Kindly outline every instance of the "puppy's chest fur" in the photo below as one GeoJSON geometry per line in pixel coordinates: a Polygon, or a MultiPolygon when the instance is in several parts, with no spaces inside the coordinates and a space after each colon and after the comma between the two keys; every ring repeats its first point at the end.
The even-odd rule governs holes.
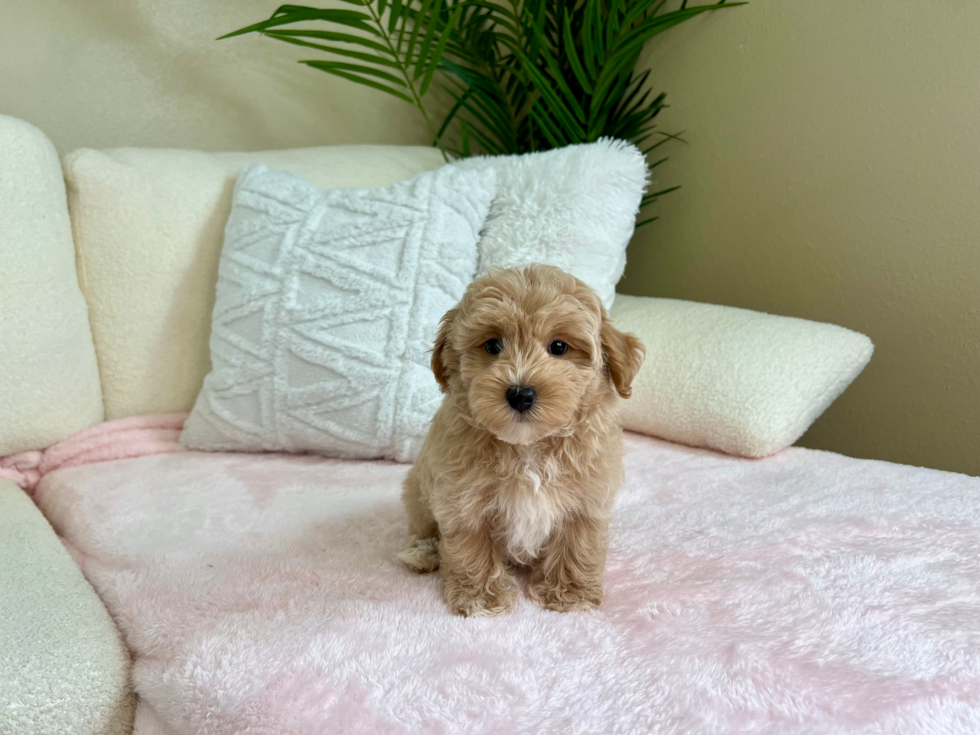
{"type": "Polygon", "coordinates": [[[496,537],[511,558],[518,563],[527,564],[536,558],[569,509],[561,485],[562,471],[557,459],[532,447],[520,450],[489,495],[486,511],[496,537]]]}

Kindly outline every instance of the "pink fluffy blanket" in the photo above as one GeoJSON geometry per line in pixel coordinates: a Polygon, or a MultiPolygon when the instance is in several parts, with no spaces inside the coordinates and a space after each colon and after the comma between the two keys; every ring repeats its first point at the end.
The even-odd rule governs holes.
{"type": "Polygon", "coordinates": [[[542,610],[524,598],[510,617],[463,620],[449,615],[439,595],[438,575],[417,576],[394,560],[405,523],[397,492],[407,467],[383,462],[347,462],[314,457],[180,453],[68,467],[46,474],[35,492],[36,501],[67,542],[120,626],[134,655],[134,684],[141,698],[137,733],[734,733],[980,733],[980,479],[793,448],[761,461],[742,460],[627,434],[627,482],[619,496],[612,524],[604,606],[592,613],[560,614],[542,610]]]}
{"type": "Polygon", "coordinates": [[[45,475],[58,469],[111,460],[185,451],[184,447],[177,442],[186,417],[186,412],[135,417],[103,423],[82,431],[43,450],[31,450],[0,457],[0,478],[12,481],[30,493],[45,475]]]}

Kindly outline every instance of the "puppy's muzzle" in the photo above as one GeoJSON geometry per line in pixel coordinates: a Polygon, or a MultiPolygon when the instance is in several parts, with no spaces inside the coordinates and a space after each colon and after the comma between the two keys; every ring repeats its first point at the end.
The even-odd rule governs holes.
{"type": "Polygon", "coordinates": [[[506,397],[510,406],[522,414],[532,408],[536,400],[536,392],[534,387],[513,385],[506,390],[506,397]]]}

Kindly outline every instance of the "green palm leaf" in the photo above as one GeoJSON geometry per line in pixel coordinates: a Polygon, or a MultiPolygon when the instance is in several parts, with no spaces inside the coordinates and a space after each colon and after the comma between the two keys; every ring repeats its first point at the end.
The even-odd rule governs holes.
{"type": "MultiPolygon", "coordinates": [[[[292,36],[286,36],[273,31],[269,31],[264,34],[271,38],[292,44],[324,51],[330,53],[390,67],[398,68],[397,62],[385,56],[354,51],[343,47],[318,44],[302,40],[292,36]]],[[[302,63],[315,66],[304,61],[302,63]]]]}
{"type": "Polygon", "coordinates": [[[264,36],[284,40],[291,38],[306,38],[358,45],[393,57],[392,51],[384,45],[372,39],[351,34],[334,32],[310,30],[277,30],[271,31],[265,31],[264,36]]]}
{"type": "Polygon", "coordinates": [[[344,72],[377,77],[392,84],[404,87],[407,87],[407,83],[393,74],[371,67],[351,63],[316,60],[302,60],[301,63],[320,70],[331,72],[340,70],[344,72]]]}

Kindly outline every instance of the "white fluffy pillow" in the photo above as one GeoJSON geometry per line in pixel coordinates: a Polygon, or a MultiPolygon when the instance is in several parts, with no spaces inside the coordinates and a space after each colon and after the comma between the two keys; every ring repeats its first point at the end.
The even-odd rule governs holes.
{"type": "Polygon", "coordinates": [[[440,317],[459,300],[476,271],[478,238],[494,195],[495,172],[444,167],[383,189],[322,190],[299,176],[258,166],[244,169],[237,183],[221,258],[211,338],[211,370],[180,439],[185,446],[202,450],[309,451],[350,458],[390,458],[408,462],[416,456],[442,396],[430,371],[427,352],[432,346],[440,317]]]}
{"type": "Polygon", "coordinates": [[[575,145],[543,152],[511,156],[470,158],[452,165],[465,170],[496,169],[498,176],[497,192],[480,245],[479,274],[494,266],[509,267],[540,263],[558,266],[579,278],[595,290],[607,308],[613,304],[616,286],[625,268],[627,246],[634,232],[635,220],[648,179],[646,159],[635,146],[623,140],[603,139],[595,143],[575,145]]]}
{"type": "Polygon", "coordinates": [[[619,295],[610,315],[618,328],[635,334],[646,344],[647,357],[633,384],[633,397],[621,403],[624,428],[689,445],[707,447],[738,456],[761,458],[793,444],[861,372],[870,359],[874,348],[868,337],[838,326],[709,304],[619,295]]]}

